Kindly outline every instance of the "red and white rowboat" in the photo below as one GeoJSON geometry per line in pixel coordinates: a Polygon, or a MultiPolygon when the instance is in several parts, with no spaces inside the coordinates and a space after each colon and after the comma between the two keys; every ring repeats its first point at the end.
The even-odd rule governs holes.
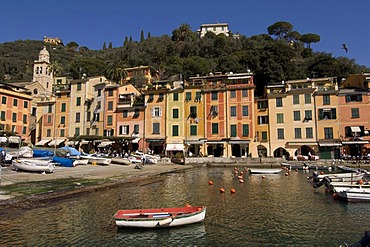
{"type": "Polygon", "coordinates": [[[204,206],[199,207],[195,206],[189,206],[191,207],[167,208],[145,209],[123,210],[118,210],[113,217],[118,227],[135,227],[146,228],[169,227],[178,226],[201,222],[205,219],[206,207],[204,206]]]}

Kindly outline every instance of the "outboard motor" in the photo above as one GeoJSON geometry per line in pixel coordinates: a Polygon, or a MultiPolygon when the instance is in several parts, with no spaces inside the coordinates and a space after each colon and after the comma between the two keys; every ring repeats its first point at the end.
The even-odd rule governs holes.
{"type": "Polygon", "coordinates": [[[322,186],[323,185],[324,185],[328,188],[331,182],[331,179],[329,177],[325,176],[322,180],[318,182],[313,184],[314,189],[315,188],[318,188],[322,186]]]}
{"type": "Polygon", "coordinates": [[[307,177],[307,179],[313,179],[314,182],[319,182],[318,178],[318,174],[315,170],[315,172],[313,172],[312,176],[307,177]]]}

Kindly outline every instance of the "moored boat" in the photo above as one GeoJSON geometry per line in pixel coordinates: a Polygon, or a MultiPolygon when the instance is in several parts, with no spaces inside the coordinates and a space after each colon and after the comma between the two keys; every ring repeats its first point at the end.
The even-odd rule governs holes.
{"type": "Polygon", "coordinates": [[[351,188],[359,188],[370,189],[370,184],[367,183],[365,184],[358,182],[332,182],[326,187],[328,187],[330,191],[335,192],[333,193],[338,192],[345,191],[351,188]]]}
{"type": "Polygon", "coordinates": [[[16,170],[21,170],[25,171],[38,172],[52,173],[55,167],[55,164],[51,162],[44,163],[27,161],[25,160],[21,160],[17,159],[12,161],[13,168],[16,170]]]}
{"type": "Polygon", "coordinates": [[[321,181],[324,177],[328,177],[329,178],[331,182],[348,182],[361,180],[364,176],[366,174],[362,173],[332,173],[316,175],[318,173],[314,173],[314,175],[312,176],[314,180],[319,181],[321,181]]]}
{"type": "Polygon", "coordinates": [[[132,227],[147,228],[170,227],[179,226],[201,222],[205,219],[206,211],[206,206],[197,207],[199,206],[191,206],[189,207],[167,208],[144,209],[122,210],[118,210],[113,217],[118,227],[132,227]]]}
{"type": "Polygon", "coordinates": [[[250,174],[278,174],[282,172],[282,169],[265,168],[249,168],[248,170],[250,174]]]}
{"type": "Polygon", "coordinates": [[[90,155],[81,155],[80,158],[82,159],[86,159],[90,160],[88,162],[93,164],[102,165],[109,165],[111,162],[112,161],[111,158],[107,158],[94,156],[90,155]]]}
{"type": "Polygon", "coordinates": [[[333,198],[350,202],[370,202],[370,188],[350,188],[350,189],[343,191],[334,193],[333,196],[333,198]]]}
{"type": "Polygon", "coordinates": [[[344,166],[338,165],[340,166],[336,166],[336,170],[337,169],[342,172],[361,172],[367,174],[368,172],[367,170],[359,168],[354,168],[346,166],[344,166]]]}
{"type": "Polygon", "coordinates": [[[310,166],[305,163],[299,164],[291,164],[282,162],[281,165],[282,168],[288,168],[290,170],[306,170],[310,169],[310,166]]]}

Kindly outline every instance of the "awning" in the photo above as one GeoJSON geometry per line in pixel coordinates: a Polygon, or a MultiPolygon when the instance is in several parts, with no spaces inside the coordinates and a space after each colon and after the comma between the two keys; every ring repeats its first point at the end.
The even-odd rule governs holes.
{"type": "Polygon", "coordinates": [[[7,138],[5,137],[0,137],[0,142],[5,142],[3,143],[7,142],[7,138]]]}
{"type": "Polygon", "coordinates": [[[250,142],[250,140],[231,140],[230,139],[229,144],[249,144],[250,142]]]}
{"type": "Polygon", "coordinates": [[[51,139],[43,139],[41,140],[34,145],[38,146],[43,146],[47,143],[51,141],[51,139]]]}
{"type": "Polygon", "coordinates": [[[163,142],[166,140],[164,139],[146,139],[147,142],[163,142]]]}
{"type": "Polygon", "coordinates": [[[63,138],[58,139],[58,138],[53,140],[47,145],[52,146],[58,146],[58,145],[66,140],[67,139],[63,138]]]}
{"type": "Polygon", "coordinates": [[[187,141],[186,144],[189,145],[201,145],[205,143],[205,141],[203,140],[196,140],[192,141],[187,141]]]}
{"type": "Polygon", "coordinates": [[[138,137],[134,139],[133,138],[132,143],[138,143],[139,142],[141,138],[138,137]]]}
{"type": "Polygon", "coordinates": [[[18,143],[16,144],[20,143],[20,137],[16,136],[11,136],[8,138],[8,142],[11,143],[18,143]]]}
{"type": "Polygon", "coordinates": [[[354,126],[356,127],[351,127],[351,131],[354,132],[361,132],[361,130],[359,126],[354,126]]]}
{"type": "Polygon", "coordinates": [[[181,143],[178,143],[174,144],[167,144],[166,146],[166,150],[169,151],[184,151],[184,145],[181,143]]]}
{"type": "Polygon", "coordinates": [[[305,146],[303,145],[310,146],[317,145],[317,142],[287,142],[286,145],[291,146],[305,146]]]}
{"type": "Polygon", "coordinates": [[[327,146],[326,147],[334,146],[339,147],[343,145],[340,143],[336,143],[332,142],[332,143],[327,142],[325,143],[319,143],[319,146],[323,147],[327,146]]]}
{"type": "Polygon", "coordinates": [[[219,141],[214,141],[212,142],[210,141],[205,142],[209,145],[213,145],[214,143],[214,145],[219,144],[225,144],[225,142],[219,141]]]}
{"type": "Polygon", "coordinates": [[[110,145],[114,143],[111,141],[104,141],[100,143],[97,147],[105,147],[110,145]]]}
{"type": "Polygon", "coordinates": [[[357,144],[367,144],[370,142],[368,141],[360,140],[358,141],[342,141],[342,144],[348,144],[346,145],[357,144]]]}
{"type": "Polygon", "coordinates": [[[87,144],[90,142],[87,140],[82,140],[80,144],[82,145],[87,144]]]}
{"type": "Polygon", "coordinates": [[[67,145],[76,145],[80,142],[78,141],[69,141],[68,140],[67,145]]]}

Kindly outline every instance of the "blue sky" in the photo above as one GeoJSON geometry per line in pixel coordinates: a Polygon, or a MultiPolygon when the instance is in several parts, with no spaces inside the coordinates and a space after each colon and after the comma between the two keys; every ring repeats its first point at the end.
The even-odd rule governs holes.
{"type": "Polygon", "coordinates": [[[302,34],[309,33],[315,33],[321,37],[321,42],[310,45],[314,51],[327,52],[336,57],[346,57],[370,68],[370,0],[311,0],[307,1],[291,0],[241,0],[237,1],[207,0],[143,0],[139,1],[113,0],[51,0],[47,1],[35,0],[13,0],[1,2],[0,29],[0,43],[29,39],[34,40],[42,40],[44,36],[61,38],[65,44],[75,40],[80,46],[86,46],[91,49],[101,49],[104,42],[112,42],[114,48],[122,45],[125,37],[131,37],[135,40],[139,40],[142,29],[147,37],[148,31],[152,36],[171,35],[173,30],[187,22],[194,32],[203,24],[218,23],[228,23],[230,30],[234,33],[238,32],[248,37],[255,35],[267,33],[267,27],[278,21],[286,21],[292,24],[295,30],[302,34]],[[349,49],[347,54],[342,48],[342,43],[346,43],[349,49]]]}

